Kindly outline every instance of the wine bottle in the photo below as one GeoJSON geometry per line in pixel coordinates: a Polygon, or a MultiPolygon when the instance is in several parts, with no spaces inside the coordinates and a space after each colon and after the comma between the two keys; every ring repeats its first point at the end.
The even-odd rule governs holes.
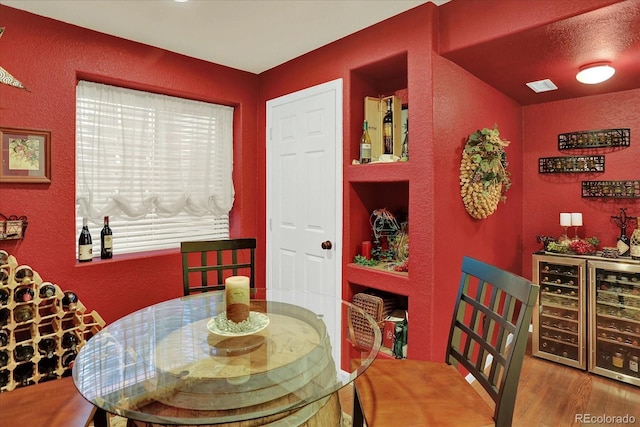
{"type": "Polygon", "coordinates": [[[109,225],[109,217],[105,215],[104,220],[104,224],[103,228],[101,232],[101,259],[108,259],[112,258],[113,252],[113,240],[112,231],[109,225]]]}
{"type": "Polygon", "coordinates": [[[38,343],[38,350],[40,354],[44,357],[48,358],[52,358],[55,354],[56,348],[56,343],[55,339],[51,338],[45,338],[38,343]]]}
{"type": "Polygon", "coordinates": [[[83,226],[79,237],[78,244],[78,260],[81,262],[85,262],[92,261],[92,240],[90,232],[88,226],[88,220],[85,216],[83,219],[83,226]]]}
{"type": "Polygon", "coordinates": [[[360,141],[360,164],[366,164],[371,162],[371,141],[370,136],[368,132],[368,122],[365,120],[362,128],[363,130],[360,141]]]}
{"type": "Polygon", "coordinates": [[[66,291],[63,293],[62,304],[63,310],[67,311],[71,311],[75,310],[78,300],[77,296],[74,292],[70,291],[66,291]]]}
{"type": "Polygon", "coordinates": [[[9,360],[9,356],[7,351],[3,350],[1,351],[0,352],[0,368],[2,368],[8,365],[9,360]]]}
{"type": "Polygon", "coordinates": [[[70,348],[75,351],[77,344],[78,340],[76,335],[71,332],[67,332],[63,335],[62,340],[62,347],[65,348],[70,348]]]}
{"type": "Polygon", "coordinates": [[[10,312],[8,308],[3,308],[5,309],[0,309],[0,327],[4,326],[8,323],[10,315],[10,312]]]}
{"type": "Polygon", "coordinates": [[[15,302],[19,303],[22,302],[28,302],[33,300],[34,296],[34,292],[31,288],[21,287],[23,288],[18,288],[15,292],[15,302]]]}
{"type": "Polygon", "coordinates": [[[9,336],[7,332],[3,330],[0,330],[0,346],[3,347],[7,346],[9,341],[9,336]]]}
{"type": "Polygon", "coordinates": [[[619,256],[626,257],[630,255],[630,240],[628,236],[627,238],[626,232],[626,228],[623,224],[621,227],[621,233],[617,240],[617,244],[616,245],[619,251],[619,256]]]}
{"type": "Polygon", "coordinates": [[[0,371],[0,388],[5,387],[9,382],[9,371],[7,370],[3,371],[0,371]]]}
{"type": "Polygon", "coordinates": [[[640,217],[638,217],[636,221],[637,227],[633,232],[630,241],[630,254],[633,260],[640,260],[640,217]]]}
{"type": "Polygon", "coordinates": [[[405,126],[405,132],[404,139],[402,145],[401,157],[404,161],[409,159],[409,147],[408,149],[409,140],[408,119],[405,126]]]}
{"type": "Polygon", "coordinates": [[[0,289],[0,305],[7,305],[9,296],[9,292],[8,291],[4,289],[0,289]]]}
{"type": "Polygon", "coordinates": [[[30,345],[18,345],[14,350],[14,358],[16,362],[29,361],[34,355],[34,348],[30,345]]]}
{"type": "Polygon", "coordinates": [[[31,305],[20,305],[15,308],[13,314],[14,312],[14,318],[17,323],[21,323],[26,322],[34,318],[34,311],[31,305]]]}
{"type": "Polygon", "coordinates": [[[19,266],[15,271],[15,280],[20,284],[29,284],[32,282],[34,274],[32,269],[28,266],[19,266]]]}
{"type": "Polygon", "coordinates": [[[34,374],[34,364],[31,362],[19,365],[15,368],[13,373],[14,377],[14,381],[22,386],[26,386],[34,382],[30,380],[34,374]]]}
{"type": "Polygon", "coordinates": [[[54,296],[56,292],[55,288],[52,284],[48,282],[45,282],[40,285],[39,292],[40,299],[41,298],[50,298],[54,296]]]}
{"type": "Polygon", "coordinates": [[[62,366],[65,368],[69,368],[73,366],[73,362],[76,358],[77,354],[75,350],[68,350],[62,355],[61,360],[62,366]]]}
{"type": "MultiPolygon", "coordinates": [[[[46,377],[55,377],[56,372],[58,365],[58,356],[49,358],[43,359],[38,363],[38,370],[40,374],[46,377]]],[[[39,382],[43,382],[42,378],[39,382]]]]}
{"type": "Polygon", "coordinates": [[[387,102],[387,111],[383,119],[383,136],[384,150],[384,154],[393,154],[393,120],[392,103],[392,99],[388,97],[387,102]]]}

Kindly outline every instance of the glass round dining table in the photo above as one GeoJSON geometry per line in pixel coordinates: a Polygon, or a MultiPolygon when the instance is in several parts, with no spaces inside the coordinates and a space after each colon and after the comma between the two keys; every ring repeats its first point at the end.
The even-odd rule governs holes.
{"type": "Polygon", "coordinates": [[[73,379],[80,393],[101,410],[127,418],[130,426],[145,427],[163,425],[296,426],[313,421],[318,425],[339,426],[342,414],[337,392],[363,372],[375,359],[381,343],[380,329],[372,317],[354,305],[343,300],[341,312],[344,326],[340,337],[341,361],[334,360],[331,349],[338,344],[332,341],[322,316],[298,305],[274,301],[250,300],[250,314],[259,320],[246,331],[229,330],[219,322],[225,311],[224,291],[203,293],[165,301],[137,311],[110,324],[86,342],[79,352],[73,367],[73,379]]]}

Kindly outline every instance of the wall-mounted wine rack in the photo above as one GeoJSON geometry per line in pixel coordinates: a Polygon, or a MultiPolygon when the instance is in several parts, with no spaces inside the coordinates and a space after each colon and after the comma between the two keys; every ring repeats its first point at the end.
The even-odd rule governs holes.
{"type": "Polygon", "coordinates": [[[539,173],[573,173],[596,172],[604,172],[605,168],[605,156],[601,155],[597,155],[595,156],[577,156],[549,157],[539,158],[539,173]]]}
{"type": "Polygon", "coordinates": [[[571,132],[558,135],[558,150],[609,147],[626,147],[630,145],[630,128],[621,128],[619,129],[613,129],[595,130],[571,132]]]}
{"type": "Polygon", "coordinates": [[[58,285],[43,281],[39,274],[28,266],[19,266],[15,258],[0,250],[0,392],[10,391],[16,388],[71,375],[71,371],[76,354],[86,341],[104,327],[105,323],[95,310],[88,314],[84,305],[78,300],[73,298],[70,291],[62,291],[58,285]]]}
{"type": "Polygon", "coordinates": [[[640,180],[625,180],[621,181],[582,181],[582,197],[585,198],[595,197],[600,198],[632,198],[636,199],[640,198],[640,180]]]}

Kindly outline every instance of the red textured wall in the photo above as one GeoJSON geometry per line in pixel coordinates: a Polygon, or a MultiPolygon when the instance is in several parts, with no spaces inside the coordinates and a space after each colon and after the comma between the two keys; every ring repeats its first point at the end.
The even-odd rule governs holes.
{"type": "MultiPolygon", "coordinates": [[[[26,215],[30,221],[24,241],[0,241],[0,247],[15,255],[20,263],[30,265],[47,280],[76,291],[84,305],[97,311],[108,323],[138,308],[182,294],[179,250],[165,251],[159,256],[117,256],[109,262],[96,260],[88,264],[78,265],[75,260],[76,241],[75,218],[75,87],[78,76],[101,82],[236,106],[234,125],[234,177],[236,198],[231,218],[231,236],[255,236],[257,212],[254,207],[256,184],[253,172],[257,166],[255,152],[257,76],[95,32],[0,5],[0,26],[7,28],[0,41],[1,49],[0,64],[24,84],[30,92],[0,84],[0,125],[8,127],[48,129],[52,132],[52,184],[0,184],[0,212],[9,215],[26,215]]],[[[261,246],[258,259],[265,258],[261,246]]],[[[115,235],[115,250],[117,255],[117,229],[115,235]]],[[[257,283],[265,283],[259,275],[257,283]]]]}
{"type": "MultiPolygon", "coordinates": [[[[581,197],[581,182],[592,180],[640,180],[640,89],[628,91],[548,103],[524,107],[524,180],[526,184],[523,200],[523,210],[525,217],[523,232],[523,265],[528,278],[531,274],[531,253],[542,248],[536,241],[536,235],[559,236],[562,232],[559,222],[559,212],[583,212],[583,227],[578,228],[580,237],[598,236],[604,246],[615,246],[616,238],[619,234],[619,229],[611,220],[611,215],[619,215],[619,208],[626,207],[628,214],[640,215],[640,199],[606,199],[581,197]],[[631,143],[629,147],[621,148],[570,150],[558,151],[558,134],[584,130],[612,129],[610,128],[631,128],[631,143]],[[538,161],[540,157],[580,155],[605,155],[605,173],[538,174],[538,161]]],[[[627,228],[628,237],[636,225],[627,228]]]]}
{"type": "Polygon", "coordinates": [[[523,152],[521,108],[517,103],[444,58],[435,55],[433,63],[434,101],[434,156],[436,167],[434,186],[436,190],[433,199],[435,218],[435,247],[433,295],[433,312],[435,328],[433,332],[432,354],[444,358],[452,313],[459,282],[462,257],[466,255],[516,273],[521,273],[521,265],[523,170],[522,156],[523,152]],[[496,123],[502,138],[510,141],[510,145],[505,148],[512,185],[506,194],[507,202],[499,204],[495,213],[482,220],[475,219],[467,214],[460,196],[459,169],[463,151],[468,135],[485,127],[491,128],[496,123]]]}
{"type": "MultiPolygon", "coordinates": [[[[430,76],[432,43],[433,45],[437,8],[432,4],[427,4],[337,41],[261,74],[261,92],[258,105],[259,111],[258,142],[265,141],[264,104],[267,100],[338,78],[344,78],[343,108],[344,140],[343,154],[346,164],[356,157],[363,117],[363,91],[361,77],[352,77],[351,71],[366,69],[373,74],[397,77],[390,69],[403,67],[394,58],[406,56],[408,88],[402,95],[408,98],[411,127],[411,152],[415,159],[423,159],[424,163],[409,161],[409,172],[412,181],[409,195],[410,227],[411,253],[411,277],[415,278],[409,301],[409,312],[416,327],[410,347],[410,357],[427,359],[431,357],[430,334],[433,328],[439,327],[439,316],[431,311],[433,300],[430,296],[431,290],[429,277],[433,275],[432,253],[434,220],[433,213],[431,177],[433,170],[431,163],[432,113],[430,76]],[[378,63],[373,67],[368,66],[373,63],[378,63]]],[[[356,239],[369,215],[361,215],[359,219],[350,217],[350,206],[348,184],[345,189],[343,232],[343,262],[350,263],[362,239],[356,239]]],[[[359,196],[373,200],[380,197],[375,185],[361,185],[359,196]]],[[[262,146],[260,152],[262,169],[265,150],[262,146]]],[[[350,290],[344,290],[344,297],[350,299],[350,290]]],[[[386,84],[379,82],[371,87],[379,88],[386,84]]],[[[260,174],[264,177],[265,171],[261,169],[260,174]]],[[[378,93],[366,93],[374,97],[378,93]]],[[[358,283],[364,287],[367,283],[358,283]]]]}

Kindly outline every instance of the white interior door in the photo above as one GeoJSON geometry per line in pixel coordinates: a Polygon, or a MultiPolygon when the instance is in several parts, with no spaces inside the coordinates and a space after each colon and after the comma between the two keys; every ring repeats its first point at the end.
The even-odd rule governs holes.
{"type": "Polygon", "coordinates": [[[340,303],[341,296],[342,171],[342,80],[339,79],[268,101],[266,106],[267,190],[267,246],[266,283],[267,297],[271,300],[291,303],[305,307],[323,316],[331,338],[335,360],[339,362],[341,319],[340,303]]]}

